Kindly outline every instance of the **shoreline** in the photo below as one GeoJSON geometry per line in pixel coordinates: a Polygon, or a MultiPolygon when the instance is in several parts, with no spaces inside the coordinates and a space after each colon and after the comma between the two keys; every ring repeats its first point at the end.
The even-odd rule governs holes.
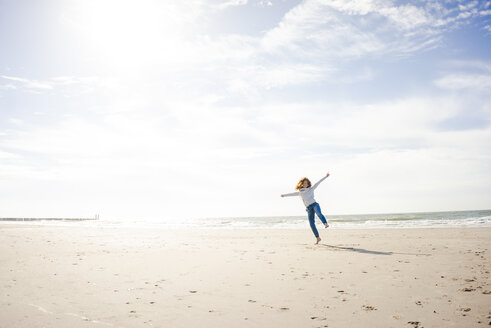
{"type": "MultiPolygon", "coordinates": [[[[95,225],[84,225],[85,221],[96,221],[94,220],[73,220],[73,223],[68,220],[56,220],[39,223],[32,221],[0,221],[0,230],[4,227],[16,227],[57,228],[104,229],[138,229],[142,230],[151,229],[180,231],[178,230],[201,230],[206,231],[211,230],[250,231],[254,230],[259,231],[303,231],[307,230],[312,233],[307,221],[305,227],[236,227],[226,226],[222,227],[210,226],[196,226],[176,225],[161,223],[138,223],[104,222],[98,221],[103,224],[95,225]]],[[[440,229],[444,230],[448,229],[452,230],[457,229],[491,229],[491,226],[485,225],[480,226],[474,225],[465,225],[413,226],[362,227],[338,227],[330,225],[327,230],[332,231],[350,231],[403,230],[436,230],[440,229]]],[[[316,223],[319,232],[326,230],[320,223],[316,223]]]]}
{"type": "MultiPolygon", "coordinates": [[[[68,226],[90,226],[133,227],[137,228],[144,227],[176,229],[204,228],[211,229],[300,229],[310,228],[306,216],[296,216],[229,217],[215,218],[191,218],[179,219],[170,217],[152,218],[135,218],[127,219],[107,218],[95,220],[69,220],[70,218],[58,218],[54,219],[42,218],[16,219],[17,221],[7,221],[0,219],[0,225],[9,223],[68,226]]],[[[346,215],[327,215],[326,217],[332,229],[354,229],[419,228],[450,228],[473,227],[491,227],[491,210],[472,210],[474,211],[403,213],[346,215]]]]}
{"type": "Polygon", "coordinates": [[[0,225],[0,251],[2,255],[0,303],[3,313],[0,327],[52,327],[104,325],[110,327],[187,327],[199,324],[205,327],[225,326],[244,327],[408,327],[475,327],[488,326],[490,320],[491,296],[490,266],[491,228],[331,229],[318,229],[322,240],[317,246],[310,229],[170,229],[150,227],[135,229],[121,227],[20,225],[0,225]]]}

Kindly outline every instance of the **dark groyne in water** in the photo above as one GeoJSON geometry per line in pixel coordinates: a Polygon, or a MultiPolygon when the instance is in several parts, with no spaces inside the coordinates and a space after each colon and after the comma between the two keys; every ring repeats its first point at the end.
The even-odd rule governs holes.
{"type": "Polygon", "coordinates": [[[0,218],[0,221],[84,221],[95,220],[99,220],[99,215],[95,215],[95,217],[89,218],[0,218]]]}

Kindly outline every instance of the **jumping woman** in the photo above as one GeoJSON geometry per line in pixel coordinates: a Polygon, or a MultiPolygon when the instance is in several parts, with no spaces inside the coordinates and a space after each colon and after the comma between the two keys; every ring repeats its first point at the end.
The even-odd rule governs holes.
{"type": "Polygon", "coordinates": [[[324,216],[321,211],[319,204],[315,201],[314,196],[314,191],[322,181],[324,181],[331,174],[327,173],[326,176],[321,179],[316,183],[312,187],[310,180],[305,177],[300,180],[297,184],[296,188],[297,192],[286,194],[282,194],[281,197],[292,196],[301,196],[306,208],[311,229],[317,239],[316,244],[318,244],[321,240],[317,229],[315,223],[315,213],[322,222],[327,229],[329,226],[324,216]]]}

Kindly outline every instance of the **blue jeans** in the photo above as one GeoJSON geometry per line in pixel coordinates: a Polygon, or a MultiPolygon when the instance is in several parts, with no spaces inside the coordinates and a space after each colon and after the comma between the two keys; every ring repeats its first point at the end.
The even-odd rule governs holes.
{"type": "Polygon", "coordinates": [[[327,223],[327,222],[324,216],[321,211],[319,204],[316,202],[307,207],[306,210],[308,213],[308,217],[311,229],[315,236],[315,237],[319,237],[319,234],[317,229],[315,225],[315,215],[313,214],[317,214],[317,215],[322,222],[323,224],[327,223]]]}

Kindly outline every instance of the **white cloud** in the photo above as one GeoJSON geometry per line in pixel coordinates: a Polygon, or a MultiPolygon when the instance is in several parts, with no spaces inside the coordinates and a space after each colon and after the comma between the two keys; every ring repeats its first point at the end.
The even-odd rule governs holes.
{"type": "Polygon", "coordinates": [[[428,14],[423,8],[419,8],[411,5],[405,5],[397,7],[382,8],[377,12],[390,19],[399,26],[404,29],[414,29],[418,27],[427,25],[431,22],[431,18],[428,14]]]}
{"type": "MultiPolygon", "coordinates": [[[[319,197],[323,197],[330,206],[332,211],[339,212],[345,211],[341,207],[349,207],[352,212],[359,213],[378,213],[382,207],[386,212],[419,211],[423,209],[430,211],[440,211],[450,208],[464,210],[471,208],[480,208],[487,200],[483,186],[491,181],[486,171],[489,164],[489,157],[468,157],[469,153],[464,152],[464,148],[448,148],[432,147],[400,151],[394,150],[385,150],[368,153],[357,154],[351,159],[345,161],[334,170],[329,190],[323,194],[319,193],[319,197]],[[358,200],[354,204],[353,199],[358,200]]],[[[478,141],[489,136],[489,132],[484,136],[477,138],[470,138],[478,141]]]]}
{"type": "Polygon", "coordinates": [[[479,71],[483,73],[487,73],[491,74],[491,63],[485,61],[471,60],[451,60],[453,61],[448,61],[448,66],[451,68],[461,69],[468,70],[475,70],[479,71]]]}
{"type": "Polygon", "coordinates": [[[15,118],[11,118],[9,121],[14,124],[17,125],[23,125],[24,121],[23,123],[23,120],[15,118]]]}
{"type": "Polygon", "coordinates": [[[226,78],[231,80],[227,90],[233,93],[246,94],[250,92],[254,92],[259,89],[265,89],[278,88],[287,86],[302,85],[323,80],[327,78],[332,69],[314,65],[294,63],[288,64],[284,63],[279,65],[271,64],[264,66],[248,66],[232,71],[230,76],[226,78]]]}
{"type": "Polygon", "coordinates": [[[351,75],[347,74],[346,74],[342,76],[338,79],[337,80],[341,83],[353,84],[361,81],[365,81],[373,79],[376,74],[373,69],[372,69],[368,67],[364,67],[364,68],[359,71],[358,71],[351,75]]]}
{"type": "Polygon", "coordinates": [[[0,90],[14,90],[18,88],[14,85],[15,84],[10,83],[6,83],[8,84],[0,85],[0,90]]]}
{"type": "Polygon", "coordinates": [[[403,29],[413,29],[419,26],[431,24],[431,16],[421,7],[417,7],[413,5],[394,5],[390,2],[374,1],[341,1],[336,0],[332,1],[323,1],[324,4],[348,15],[362,15],[375,14],[389,19],[397,26],[403,29]]]}
{"type": "Polygon", "coordinates": [[[478,1],[476,0],[475,1],[471,1],[466,4],[459,4],[458,6],[461,11],[465,11],[473,8],[477,6],[478,5],[478,1]]]}
{"type": "Polygon", "coordinates": [[[457,17],[457,19],[466,19],[470,17],[471,17],[472,13],[470,12],[464,12],[460,13],[457,17]]]}
{"type": "Polygon", "coordinates": [[[304,2],[288,12],[278,26],[266,33],[261,43],[265,50],[274,54],[287,52],[298,59],[314,60],[322,58],[330,60],[349,60],[368,55],[403,54],[411,53],[430,48],[438,44],[447,23],[442,22],[443,14],[432,14],[430,10],[412,5],[393,6],[390,2],[370,1],[312,1],[304,2]]]}
{"type": "Polygon", "coordinates": [[[491,74],[483,75],[485,74],[450,74],[435,81],[436,85],[441,88],[453,90],[466,89],[470,89],[478,91],[491,92],[491,74]]]}
{"type": "Polygon", "coordinates": [[[260,0],[258,3],[258,5],[262,7],[267,7],[265,6],[269,7],[273,6],[273,5],[272,1],[266,0],[260,0]]]}
{"type": "Polygon", "coordinates": [[[221,3],[217,5],[217,7],[219,10],[223,10],[230,7],[242,6],[247,4],[248,2],[248,0],[230,0],[221,3]]]}
{"type": "Polygon", "coordinates": [[[434,81],[434,84],[440,88],[450,90],[467,90],[471,91],[482,92],[489,95],[491,91],[491,67],[490,63],[481,61],[454,61],[447,64],[452,71],[444,74],[442,77],[434,81]]]}
{"type": "Polygon", "coordinates": [[[53,92],[62,90],[74,94],[81,94],[103,89],[107,90],[117,88],[117,79],[113,78],[105,78],[93,76],[80,77],[70,76],[63,76],[55,77],[43,80],[36,80],[28,78],[0,75],[0,78],[14,82],[14,84],[11,83],[1,86],[0,89],[7,90],[22,90],[31,93],[41,94],[47,92],[53,93],[53,92]]]}
{"type": "Polygon", "coordinates": [[[17,87],[22,88],[33,90],[40,90],[51,89],[54,87],[49,83],[47,82],[28,79],[17,77],[1,75],[0,74],[0,78],[2,78],[6,80],[12,81],[16,83],[17,87]]]}
{"type": "Polygon", "coordinates": [[[476,187],[482,183],[490,157],[487,142],[491,136],[491,129],[441,132],[437,127],[440,122],[458,115],[466,105],[457,98],[409,98],[363,105],[344,103],[287,103],[265,104],[251,108],[239,106],[230,107],[217,104],[214,100],[191,99],[171,104],[168,111],[148,111],[125,113],[104,112],[96,122],[78,118],[66,119],[55,127],[29,127],[4,137],[0,144],[0,149],[15,156],[0,163],[5,186],[25,180],[40,189],[47,183],[51,184],[50,194],[68,183],[73,186],[66,210],[83,209],[78,199],[105,208],[105,215],[129,217],[139,214],[150,216],[163,211],[171,216],[185,215],[179,211],[188,202],[194,206],[185,213],[190,216],[235,215],[238,208],[243,215],[264,215],[300,213],[297,206],[284,204],[273,208],[267,197],[288,191],[295,180],[299,174],[317,176],[330,169],[334,179],[321,197],[329,197],[330,207],[338,213],[375,211],[380,208],[399,210],[446,209],[442,198],[432,206],[422,195],[432,200],[430,193],[440,193],[449,186],[476,187]],[[415,205],[404,203],[404,194],[416,198],[415,205]],[[448,175],[452,175],[453,183],[437,184],[448,175]],[[256,205],[249,209],[242,206],[244,199],[256,205]],[[382,198],[393,207],[383,207],[382,198]],[[258,181],[264,181],[267,185],[258,187],[258,181]],[[286,212],[277,212],[280,207],[286,212]]]}
{"type": "Polygon", "coordinates": [[[327,149],[331,147],[345,149],[349,152],[370,151],[374,149],[408,149],[431,146],[437,133],[436,128],[439,122],[455,116],[463,104],[454,98],[410,98],[364,105],[331,103],[307,104],[283,104],[261,109],[258,113],[258,120],[282,130],[282,138],[293,140],[292,149],[296,148],[303,144],[308,147],[309,140],[313,140],[312,146],[316,144],[327,149]]]}
{"type": "Polygon", "coordinates": [[[0,151],[0,159],[3,160],[9,160],[19,158],[19,156],[14,153],[9,152],[1,150],[0,151]]]}
{"type": "MultiPolygon", "coordinates": [[[[257,95],[258,90],[321,81],[339,67],[340,62],[352,61],[369,56],[381,56],[388,55],[405,56],[441,45],[442,35],[450,23],[449,18],[456,20],[457,5],[451,11],[435,4],[419,5],[414,4],[396,5],[390,1],[327,1],[316,0],[304,1],[290,10],[276,27],[259,36],[253,36],[225,33],[219,34],[207,33],[208,22],[214,19],[216,6],[240,6],[248,3],[244,0],[233,0],[214,5],[201,1],[195,1],[186,5],[179,2],[156,5],[152,2],[147,2],[135,12],[137,21],[152,11],[147,22],[131,33],[124,33],[126,26],[120,31],[116,28],[118,24],[126,24],[126,16],[131,14],[132,5],[125,5],[114,21],[115,27],[107,26],[106,17],[109,13],[109,6],[98,7],[97,1],[88,6],[67,7],[64,11],[64,20],[71,26],[82,26],[78,28],[85,37],[97,35],[128,34],[126,38],[115,44],[90,47],[103,66],[115,67],[118,71],[127,73],[131,79],[138,80],[143,76],[157,73],[170,79],[180,80],[184,76],[199,76],[196,80],[204,81],[212,71],[215,75],[213,83],[218,83],[231,93],[257,95]],[[100,11],[97,17],[92,19],[88,9],[95,7],[100,11]],[[165,12],[165,17],[172,16],[170,22],[163,24],[159,12],[165,12]],[[140,35],[145,38],[133,44],[132,39],[141,39],[140,35]]],[[[59,83],[72,83],[75,81],[60,78],[59,83]]]]}

